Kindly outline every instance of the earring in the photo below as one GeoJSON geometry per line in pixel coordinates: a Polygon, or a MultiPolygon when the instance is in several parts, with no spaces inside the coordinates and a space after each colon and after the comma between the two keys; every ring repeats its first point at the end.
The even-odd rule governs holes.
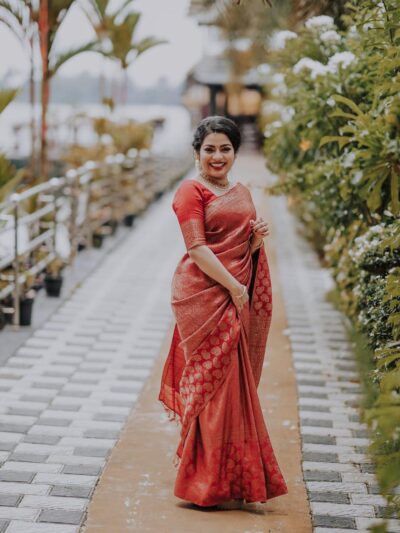
{"type": "Polygon", "coordinates": [[[195,158],[195,165],[197,170],[200,171],[200,163],[199,159],[195,158]]]}

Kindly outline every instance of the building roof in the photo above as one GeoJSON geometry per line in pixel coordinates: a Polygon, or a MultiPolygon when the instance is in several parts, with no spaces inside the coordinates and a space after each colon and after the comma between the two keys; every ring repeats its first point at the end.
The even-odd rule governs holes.
{"type": "MultiPolygon", "coordinates": [[[[231,74],[228,61],[224,58],[219,56],[204,56],[200,61],[193,69],[190,76],[198,83],[205,85],[209,85],[222,86],[231,81],[231,74]]],[[[261,81],[259,75],[256,69],[252,69],[243,75],[240,81],[245,86],[261,86],[261,81]]]]}

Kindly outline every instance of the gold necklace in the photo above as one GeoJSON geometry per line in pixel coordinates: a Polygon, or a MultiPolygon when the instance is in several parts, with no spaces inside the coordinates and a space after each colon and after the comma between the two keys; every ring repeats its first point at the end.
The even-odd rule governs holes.
{"type": "Polygon", "coordinates": [[[204,180],[206,182],[210,184],[214,187],[221,190],[226,190],[229,188],[230,184],[229,179],[228,181],[225,185],[221,186],[216,184],[212,181],[209,178],[206,174],[200,173],[200,178],[204,180]]]}

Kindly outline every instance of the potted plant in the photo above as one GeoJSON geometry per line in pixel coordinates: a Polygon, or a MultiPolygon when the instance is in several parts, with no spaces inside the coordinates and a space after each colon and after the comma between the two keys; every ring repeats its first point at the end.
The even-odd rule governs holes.
{"type": "Polygon", "coordinates": [[[56,257],[47,265],[46,270],[46,274],[44,280],[47,295],[51,297],[56,297],[60,296],[63,279],[61,272],[65,265],[65,264],[60,258],[56,257]]]}

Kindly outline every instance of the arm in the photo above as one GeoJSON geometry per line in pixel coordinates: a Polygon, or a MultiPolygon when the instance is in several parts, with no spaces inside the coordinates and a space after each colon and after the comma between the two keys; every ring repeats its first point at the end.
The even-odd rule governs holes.
{"type": "Polygon", "coordinates": [[[207,245],[197,245],[188,250],[188,254],[193,261],[203,272],[226,288],[231,294],[235,304],[239,311],[247,300],[248,299],[247,290],[243,291],[245,286],[240,283],[236,279],[224,266],[221,262],[207,245]]]}

